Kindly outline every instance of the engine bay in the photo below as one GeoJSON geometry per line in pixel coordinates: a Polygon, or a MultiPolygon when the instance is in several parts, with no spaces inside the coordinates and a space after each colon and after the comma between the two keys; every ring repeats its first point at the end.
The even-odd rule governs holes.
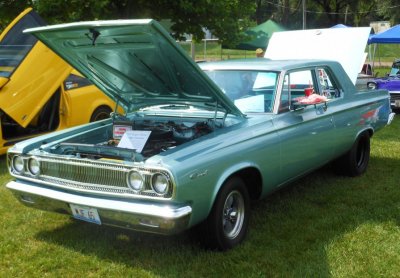
{"type": "Polygon", "coordinates": [[[88,131],[75,137],[66,140],[51,147],[50,153],[78,158],[97,159],[110,159],[134,161],[138,162],[143,161],[150,157],[174,148],[180,145],[193,140],[199,138],[212,132],[216,129],[224,126],[222,119],[197,118],[161,117],[140,117],[128,118],[121,116],[113,119],[112,123],[97,129],[88,131]],[[134,135],[140,132],[147,132],[148,138],[140,138],[134,135]],[[142,140],[143,148],[140,149],[135,147],[136,140],[142,140]],[[128,146],[122,142],[131,140],[132,146],[128,146]],[[129,140],[123,137],[131,134],[129,140]]]}
{"type": "Polygon", "coordinates": [[[107,146],[112,146],[119,147],[122,137],[116,134],[115,127],[120,127],[127,128],[131,127],[132,129],[127,130],[128,132],[143,131],[149,131],[150,134],[145,144],[143,149],[140,153],[145,157],[150,157],[159,153],[175,147],[181,144],[203,136],[213,131],[214,125],[209,121],[200,121],[196,122],[169,120],[165,122],[157,120],[145,120],[141,121],[114,121],[113,126],[113,138],[103,144],[107,146]]]}

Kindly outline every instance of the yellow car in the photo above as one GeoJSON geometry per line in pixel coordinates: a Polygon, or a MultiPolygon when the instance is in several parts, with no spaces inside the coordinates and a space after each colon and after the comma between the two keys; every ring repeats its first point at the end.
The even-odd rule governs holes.
{"type": "Polygon", "coordinates": [[[0,155],[5,153],[9,147],[19,141],[41,134],[89,122],[107,118],[115,107],[116,104],[62,59],[31,35],[22,33],[24,29],[46,25],[39,15],[30,8],[24,11],[4,30],[0,36],[0,155]]]}

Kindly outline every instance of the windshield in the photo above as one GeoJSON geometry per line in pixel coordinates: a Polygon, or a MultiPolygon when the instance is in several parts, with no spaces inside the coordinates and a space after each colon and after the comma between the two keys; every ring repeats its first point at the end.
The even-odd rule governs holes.
{"type": "Polygon", "coordinates": [[[392,76],[400,75],[400,62],[394,62],[393,64],[389,75],[392,76]]]}
{"type": "Polygon", "coordinates": [[[204,71],[221,89],[235,104],[241,111],[243,113],[249,113],[253,112],[266,113],[272,112],[273,104],[275,98],[278,74],[277,72],[258,71],[240,70],[215,70],[211,71],[204,71]]]}
{"type": "Polygon", "coordinates": [[[6,35],[0,43],[0,77],[10,77],[13,72],[18,66],[22,61],[26,55],[37,41],[35,37],[30,34],[24,34],[22,31],[27,28],[40,26],[44,25],[44,21],[34,12],[31,12],[26,15],[13,26],[6,35]]]}

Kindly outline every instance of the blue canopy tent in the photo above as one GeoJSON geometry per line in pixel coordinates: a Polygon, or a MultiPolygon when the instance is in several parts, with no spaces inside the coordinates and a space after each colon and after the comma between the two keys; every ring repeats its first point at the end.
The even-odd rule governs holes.
{"type": "Polygon", "coordinates": [[[368,40],[368,44],[374,44],[372,43],[381,44],[396,44],[400,43],[400,24],[377,34],[371,35],[368,40]]]}
{"type": "Polygon", "coordinates": [[[343,24],[337,24],[329,28],[346,28],[351,27],[343,24]]]}
{"type": "MultiPolygon", "coordinates": [[[[374,48],[372,58],[373,56],[373,60],[375,60],[375,54],[377,50],[377,48],[376,50],[378,44],[400,44],[400,24],[399,24],[380,33],[375,34],[370,36],[368,40],[368,45],[374,44],[374,48]]],[[[379,63],[380,62],[380,58],[378,54],[379,63]]],[[[369,49],[370,53],[371,55],[371,49],[369,49]]]]}

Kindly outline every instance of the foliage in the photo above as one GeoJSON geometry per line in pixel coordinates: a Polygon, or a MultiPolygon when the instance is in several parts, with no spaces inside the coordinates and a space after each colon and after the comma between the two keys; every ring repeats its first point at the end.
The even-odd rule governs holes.
{"type": "Polygon", "coordinates": [[[100,18],[107,5],[110,0],[87,0],[83,1],[79,0],[36,0],[34,6],[35,10],[50,24],[90,20],[95,20],[100,18]]]}
{"type": "Polygon", "coordinates": [[[33,4],[34,0],[0,0],[0,31],[6,27],[9,23],[11,21],[21,12],[26,8],[32,6],[33,6],[33,4]]]}
{"type": "Polygon", "coordinates": [[[400,194],[398,182],[400,178],[400,165],[400,119],[395,119],[392,125],[374,135],[371,141],[371,160],[367,173],[360,177],[352,178],[336,176],[329,165],[309,175],[263,200],[252,204],[249,234],[245,242],[229,252],[214,252],[202,249],[195,236],[188,232],[176,236],[164,237],[74,221],[65,216],[36,210],[20,205],[3,185],[12,178],[7,173],[4,156],[0,158],[0,261],[1,277],[398,277],[400,266],[400,228],[399,224],[400,194]]]}
{"type": "Polygon", "coordinates": [[[378,9],[377,13],[383,18],[383,19],[392,21],[392,23],[400,23],[400,15],[399,10],[400,6],[398,0],[385,0],[379,2],[379,5],[377,5],[378,9]]]}
{"type": "MultiPolygon", "coordinates": [[[[170,20],[169,29],[176,38],[181,38],[185,34],[193,34],[195,40],[200,41],[204,36],[204,28],[209,30],[220,39],[222,44],[229,46],[234,45],[243,38],[242,32],[247,26],[261,24],[270,18],[289,29],[301,29],[303,25],[303,0],[220,0],[216,1],[208,0],[181,0],[177,1],[161,0],[56,0],[0,0],[0,30],[4,28],[18,13],[28,6],[33,6],[35,10],[51,24],[64,22],[68,22],[103,19],[144,18],[154,18],[158,20],[170,20]]],[[[368,26],[371,21],[388,20],[394,25],[399,23],[400,17],[398,0],[320,0],[310,1],[304,0],[306,7],[306,28],[315,28],[330,27],[339,23],[351,26],[368,26]]]]}
{"type": "MultiPolygon", "coordinates": [[[[325,0],[305,1],[306,7],[306,28],[313,28],[330,27],[336,24],[340,23],[352,26],[368,26],[371,21],[390,20],[393,25],[400,22],[400,16],[398,12],[399,4],[397,0],[325,0]]],[[[254,17],[259,24],[271,18],[290,29],[301,29],[303,19],[302,15],[303,9],[303,0],[278,0],[274,1],[268,0],[256,0],[256,11],[254,17]]]]}
{"type": "Polygon", "coordinates": [[[221,0],[217,1],[205,0],[199,0],[195,1],[187,0],[176,1],[162,0],[139,0],[135,1],[127,0],[87,0],[83,2],[79,0],[36,0],[35,7],[40,15],[47,19],[49,23],[53,23],[100,19],[147,18],[153,18],[158,20],[167,19],[171,21],[170,29],[172,33],[176,38],[180,38],[185,34],[192,34],[196,40],[201,40],[204,36],[203,27],[208,29],[224,43],[234,43],[240,39],[240,33],[241,29],[247,26],[249,16],[253,11],[253,0],[221,0]]]}

